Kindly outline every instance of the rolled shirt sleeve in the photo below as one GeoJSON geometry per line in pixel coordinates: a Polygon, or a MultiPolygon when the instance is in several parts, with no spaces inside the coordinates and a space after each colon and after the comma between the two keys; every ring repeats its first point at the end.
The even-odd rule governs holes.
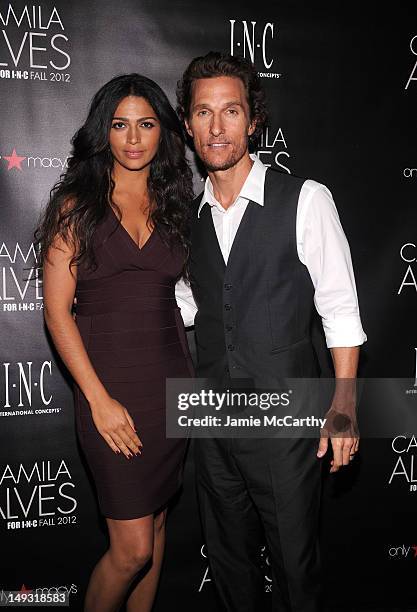
{"type": "Polygon", "coordinates": [[[335,347],[350,347],[362,344],[368,339],[362,327],[350,249],[331,193],[326,186],[312,180],[306,180],[301,189],[297,214],[297,247],[299,258],[306,266],[309,272],[315,289],[314,298],[315,306],[321,318],[328,348],[335,347]]]}
{"type": "Polygon", "coordinates": [[[192,292],[191,288],[187,284],[184,279],[180,279],[176,284],[175,291],[176,300],[178,305],[180,309],[184,324],[185,327],[191,327],[194,323],[194,319],[197,309],[192,292]]]}

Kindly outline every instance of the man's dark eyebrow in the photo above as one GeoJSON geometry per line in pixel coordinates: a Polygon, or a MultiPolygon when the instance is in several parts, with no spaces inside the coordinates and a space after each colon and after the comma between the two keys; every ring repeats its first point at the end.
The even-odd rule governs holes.
{"type": "MultiPolygon", "coordinates": [[[[147,119],[152,119],[156,121],[158,121],[158,119],[156,117],[152,116],[146,116],[148,117],[143,117],[138,119],[137,121],[143,121],[147,119]]],[[[118,117],[114,116],[112,120],[120,120],[128,122],[129,120],[128,118],[124,117],[118,117]]]]}
{"type": "MultiPolygon", "coordinates": [[[[234,106],[238,106],[243,107],[242,103],[238,101],[229,101],[223,105],[223,107],[234,106]]],[[[197,104],[192,107],[193,109],[206,108],[210,108],[210,104],[200,103],[198,104],[197,104]]]]}

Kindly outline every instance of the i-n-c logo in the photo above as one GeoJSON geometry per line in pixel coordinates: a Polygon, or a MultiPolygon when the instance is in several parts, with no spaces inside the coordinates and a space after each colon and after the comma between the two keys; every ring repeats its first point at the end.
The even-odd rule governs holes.
{"type": "Polygon", "coordinates": [[[272,55],[272,43],[274,39],[275,29],[274,23],[268,22],[262,24],[255,21],[238,21],[234,19],[230,19],[230,51],[231,55],[239,54],[248,59],[258,67],[261,61],[263,70],[268,72],[261,71],[257,74],[262,77],[277,78],[281,78],[281,73],[271,72],[275,59],[272,55]]]}
{"type": "Polygon", "coordinates": [[[35,363],[35,368],[32,368],[33,361],[11,363],[7,362],[1,364],[1,375],[3,384],[4,394],[2,398],[2,407],[5,409],[13,408],[32,407],[32,402],[36,399],[37,404],[40,400],[41,405],[48,406],[52,400],[52,395],[48,388],[52,374],[52,362],[48,360],[35,363]]]}

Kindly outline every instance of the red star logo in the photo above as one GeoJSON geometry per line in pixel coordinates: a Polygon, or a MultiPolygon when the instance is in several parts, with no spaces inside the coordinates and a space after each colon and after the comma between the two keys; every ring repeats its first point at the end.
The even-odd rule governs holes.
{"type": "Polygon", "coordinates": [[[412,545],[411,547],[414,551],[414,558],[416,558],[417,556],[417,545],[412,545]]]}
{"type": "Polygon", "coordinates": [[[22,170],[21,165],[22,161],[26,159],[26,157],[20,156],[18,156],[15,149],[13,149],[13,152],[11,156],[3,156],[4,159],[8,161],[8,171],[14,168],[19,169],[17,170],[22,170]]]}
{"type": "Polygon", "coordinates": [[[32,592],[32,589],[30,589],[26,588],[25,584],[22,584],[22,586],[20,590],[21,593],[25,593],[32,592]]]}

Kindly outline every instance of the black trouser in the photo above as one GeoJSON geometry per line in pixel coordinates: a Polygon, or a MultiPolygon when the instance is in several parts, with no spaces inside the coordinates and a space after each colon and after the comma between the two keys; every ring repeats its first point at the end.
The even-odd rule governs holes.
{"type": "Polygon", "coordinates": [[[260,548],[266,542],[268,546],[273,583],[272,608],[274,612],[318,612],[320,608],[318,601],[320,589],[318,541],[318,524],[321,482],[320,463],[316,456],[318,441],[314,439],[194,439],[197,487],[202,522],[212,577],[221,600],[228,612],[260,612],[264,579],[260,563],[260,548]]]}

